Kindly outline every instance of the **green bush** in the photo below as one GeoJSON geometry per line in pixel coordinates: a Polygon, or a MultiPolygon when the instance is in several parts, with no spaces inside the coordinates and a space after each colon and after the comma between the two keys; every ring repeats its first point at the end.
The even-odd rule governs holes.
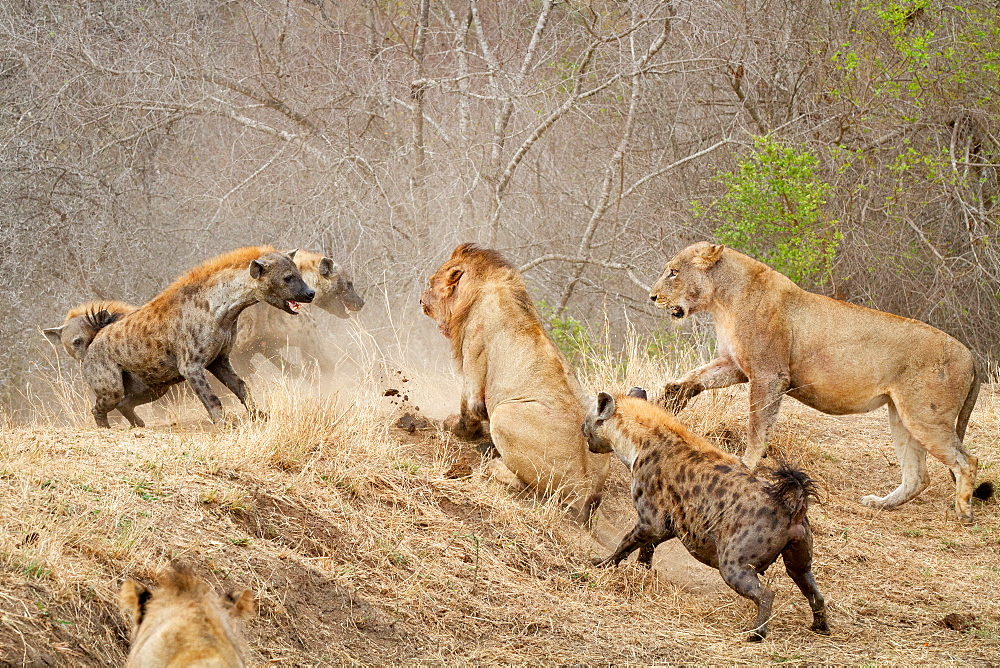
{"type": "Polygon", "coordinates": [[[714,215],[721,223],[713,232],[719,241],[766,263],[799,284],[819,286],[828,279],[837,246],[842,236],[836,229],[837,220],[824,220],[821,212],[829,186],[817,177],[814,170],[819,161],[808,149],[785,145],[770,137],[756,137],[750,155],[739,162],[736,171],[717,174],[716,178],[726,184],[726,192],[707,209],[694,201],[693,208],[696,216],[714,215]]]}
{"type": "Polygon", "coordinates": [[[574,363],[578,362],[594,350],[593,342],[587,329],[579,320],[567,315],[560,315],[545,301],[541,299],[536,305],[550,336],[569,361],[574,363]]]}

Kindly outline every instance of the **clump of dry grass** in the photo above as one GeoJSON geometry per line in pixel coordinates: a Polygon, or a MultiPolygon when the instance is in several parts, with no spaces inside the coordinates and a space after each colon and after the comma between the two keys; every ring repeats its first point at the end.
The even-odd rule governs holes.
{"type": "MultiPolygon", "coordinates": [[[[435,428],[409,433],[392,427],[400,412],[416,409],[440,419],[457,403],[458,384],[449,372],[416,370],[378,349],[365,348],[355,381],[331,396],[306,383],[255,385],[271,419],[219,428],[206,422],[201,405],[183,398],[151,418],[147,429],[98,431],[87,421],[72,427],[41,405],[31,425],[0,421],[0,663],[120,664],[125,652],[125,627],[116,609],[115,592],[126,574],[147,581],[171,558],[181,556],[219,588],[250,587],[260,601],[260,618],[249,624],[247,636],[259,662],[293,665],[427,663],[762,663],[775,662],[892,663],[989,662],[1000,652],[1000,620],[985,592],[1000,588],[1000,514],[995,503],[977,505],[977,525],[967,529],[943,518],[952,487],[942,466],[932,465],[933,485],[917,500],[891,514],[860,507],[859,496],[898,484],[884,414],[831,419],[787,400],[776,433],[776,449],[827,483],[829,499],[809,512],[816,535],[816,577],[831,606],[831,640],[808,632],[809,610],[778,566],[766,578],[777,594],[771,637],[759,646],[741,642],[751,607],[724,586],[713,571],[665,544],[652,573],[629,562],[614,570],[593,570],[590,557],[608,552],[633,519],[625,468],[615,461],[596,528],[576,525],[555,502],[517,496],[485,477],[480,453],[435,428]],[[973,624],[963,634],[937,624],[952,611],[974,614],[973,624]],[[466,462],[472,474],[453,478],[456,462],[466,462]]],[[[636,339],[624,348],[623,360],[591,359],[582,383],[593,390],[656,387],[678,371],[636,339]]],[[[745,433],[746,391],[735,388],[701,395],[679,416],[700,433],[745,433]]],[[[986,390],[970,424],[968,443],[991,475],[1000,416],[996,393],[986,390]]]]}

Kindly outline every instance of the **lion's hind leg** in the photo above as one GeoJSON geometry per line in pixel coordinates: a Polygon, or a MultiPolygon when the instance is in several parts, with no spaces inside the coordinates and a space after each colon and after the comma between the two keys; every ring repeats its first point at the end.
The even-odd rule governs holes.
{"type": "Polygon", "coordinates": [[[964,523],[972,523],[971,496],[974,488],[978,465],[977,458],[967,453],[955,428],[957,411],[949,414],[945,411],[930,411],[918,412],[904,408],[899,408],[899,416],[908,433],[928,452],[950,469],[956,482],[955,510],[960,521],[964,523]]]}
{"type": "Polygon", "coordinates": [[[904,425],[894,404],[890,402],[888,406],[890,427],[895,451],[902,473],[902,483],[892,492],[886,496],[868,495],[861,499],[862,504],[871,507],[883,509],[891,509],[903,504],[920,494],[930,484],[926,466],[926,450],[913,436],[904,425]]]}

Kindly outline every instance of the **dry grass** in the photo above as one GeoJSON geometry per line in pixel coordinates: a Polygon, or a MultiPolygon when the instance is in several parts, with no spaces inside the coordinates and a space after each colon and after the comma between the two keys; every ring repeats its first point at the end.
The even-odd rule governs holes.
{"type": "MultiPolygon", "coordinates": [[[[752,607],[724,586],[715,572],[693,561],[673,542],[660,547],[653,573],[627,562],[616,570],[594,571],[589,557],[606,553],[632,520],[625,471],[616,461],[598,526],[592,530],[569,521],[555,505],[517,498],[482,476],[483,463],[475,449],[434,429],[409,433],[392,427],[403,395],[438,418],[445,414],[442,398],[458,394],[451,376],[371,363],[353,390],[332,394],[271,382],[264,395],[272,419],[223,430],[206,423],[201,407],[183,398],[151,420],[147,429],[98,431],[85,420],[67,422],[62,405],[80,410],[83,399],[70,391],[27,426],[0,415],[0,664],[113,665],[124,661],[127,633],[114,596],[126,574],[147,582],[171,558],[182,557],[219,589],[251,588],[260,601],[260,616],[248,624],[247,636],[260,665],[309,665],[412,663],[683,663],[988,664],[1000,657],[1000,619],[992,600],[1000,589],[1000,513],[995,502],[976,505],[977,525],[964,528],[944,517],[953,486],[941,464],[931,464],[933,487],[898,512],[877,512],[857,503],[863,493],[886,492],[899,482],[884,412],[844,419],[823,416],[789,400],[778,423],[777,448],[826,484],[827,502],[809,513],[816,532],[816,577],[830,605],[832,638],[808,632],[809,608],[778,565],[766,577],[777,594],[770,638],[758,645],[741,642],[752,607]],[[964,633],[942,627],[938,621],[955,612],[975,614],[973,626],[964,633]],[[461,462],[471,464],[472,476],[453,478],[461,462]]],[[[716,434],[736,448],[745,427],[745,393],[734,390],[699,397],[682,417],[700,432],[716,434]]],[[[596,390],[658,385],[663,366],[632,343],[626,364],[592,361],[584,383],[596,390]]],[[[967,442],[981,459],[984,479],[995,479],[1000,394],[986,390],[973,417],[967,442]]]]}

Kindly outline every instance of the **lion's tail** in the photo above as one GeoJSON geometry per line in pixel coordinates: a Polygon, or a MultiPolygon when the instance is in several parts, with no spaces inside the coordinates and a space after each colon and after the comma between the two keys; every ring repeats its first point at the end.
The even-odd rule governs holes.
{"type": "Polygon", "coordinates": [[[957,419],[956,428],[957,434],[961,440],[964,440],[967,425],[974,407],[976,403],[982,381],[982,375],[978,365],[973,360],[973,380],[957,419]]]}
{"type": "Polygon", "coordinates": [[[768,491],[771,497],[784,506],[790,513],[792,526],[801,523],[807,511],[810,499],[818,501],[820,497],[817,483],[802,471],[783,464],[770,472],[771,482],[768,487],[768,491]]]}
{"type": "MultiPolygon", "coordinates": [[[[964,441],[967,426],[973,409],[976,403],[983,377],[978,365],[973,360],[973,380],[957,419],[956,426],[956,432],[959,438],[964,441]]],[[[972,493],[973,497],[985,501],[992,497],[994,493],[994,486],[992,482],[986,481],[977,486],[972,493]]]]}

